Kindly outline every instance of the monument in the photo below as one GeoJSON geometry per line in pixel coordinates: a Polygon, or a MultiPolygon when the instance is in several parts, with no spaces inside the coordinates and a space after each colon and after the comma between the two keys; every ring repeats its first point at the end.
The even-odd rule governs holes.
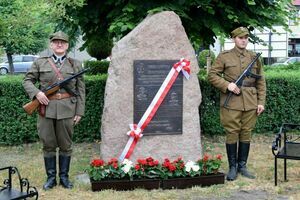
{"type": "Polygon", "coordinates": [[[112,158],[119,158],[127,143],[130,137],[126,133],[130,131],[129,124],[137,124],[143,115],[170,71],[175,63],[177,63],[183,57],[190,61],[190,65],[191,71],[189,81],[180,72],[171,88],[166,95],[160,106],[148,125],[142,132],[143,136],[138,141],[129,159],[135,162],[139,158],[145,158],[149,156],[161,160],[165,158],[174,159],[181,157],[185,160],[191,160],[195,161],[201,157],[201,139],[199,113],[198,108],[201,102],[201,94],[197,74],[199,70],[194,50],[191,45],[183,27],[180,19],[174,12],[166,11],[149,16],[145,19],[133,30],[119,41],[112,49],[111,62],[108,71],[108,77],[105,90],[105,102],[102,116],[100,157],[105,160],[112,158]]]}

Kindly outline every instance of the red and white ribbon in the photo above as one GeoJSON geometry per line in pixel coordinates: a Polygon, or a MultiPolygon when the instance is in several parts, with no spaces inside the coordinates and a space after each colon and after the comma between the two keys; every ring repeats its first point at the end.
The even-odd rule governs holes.
{"type": "Polygon", "coordinates": [[[138,124],[131,124],[130,127],[130,131],[126,134],[130,136],[130,137],[124,149],[119,158],[119,161],[123,161],[126,157],[128,160],[131,155],[138,141],[143,135],[142,133],[143,131],[151,121],[162,102],[171,88],[177,77],[180,71],[182,71],[184,76],[188,79],[189,79],[190,73],[190,61],[186,60],[187,59],[182,58],[179,62],[175,63],[164,81],[153,99],[151,103],[143,115],[138,124]]]}

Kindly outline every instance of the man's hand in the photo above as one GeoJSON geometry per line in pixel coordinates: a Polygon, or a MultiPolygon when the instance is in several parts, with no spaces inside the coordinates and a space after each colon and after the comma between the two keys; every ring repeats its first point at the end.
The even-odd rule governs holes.
{"type": "Polygon", "coordinates": [[[259,116],[264,110],[264,106],[262,105],[258,105],[257,108],[257,115],[259,116]]]}
{"type": "Polygon", "coordinates": [[[37,99],[40,103],[40,104],[47,105],[48,105],[49,101],[49,100],[46,95],[42,92],[41,91],[37,93],[36,97],[37,99]]]}
{"type": "Polygon", "coordinates": [[[77,125],[81,119],[81,116],[77,115],[76,115],[73,120],[74,121],[74,125],[77,125]]]}
{"type": "Polygon", "coordinates": [[[228,90],[236,94],[240,94],[240,89],[239,88],[235,83],[231,82],[231,84],[230,82],[227,88],[228,90]]]}

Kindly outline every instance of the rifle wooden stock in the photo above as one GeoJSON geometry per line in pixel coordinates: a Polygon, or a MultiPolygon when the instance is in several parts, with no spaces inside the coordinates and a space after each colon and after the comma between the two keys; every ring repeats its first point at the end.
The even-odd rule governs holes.
{"type": "MultiPolygon", "coordinates": [[[[55,83],[50,86],[43,91],[47,97],[48,97],[55,93],[62,87],[65,85],[71,80],[80,76],[89,70],[90,69],[84,69],[79,72],[65,79],[55,83]]],[[[30,115],[38,108],[40,104],[38,100],[35,97],[35,99],[28,103],[23,106],[24,111],[30,115]]]]}
{"type": "MultiPolygon", "coordinates": [[[[23,106],[23,108],[27,114],[32,115],[33,112],[39,107],[40,103],[36,98],[35,99],[28,103],[23,106]]],[[[48,98],[50,96],[60,89],[60,87],[58,86],[56,86],[52,88],[46,91],[45,90],[45,94],[48,98]]]]}

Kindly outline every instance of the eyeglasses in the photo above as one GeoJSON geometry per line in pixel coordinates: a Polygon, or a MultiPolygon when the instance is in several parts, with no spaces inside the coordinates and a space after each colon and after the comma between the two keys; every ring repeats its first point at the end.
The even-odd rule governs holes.
{"type": "Polygon", "coordinates": [[[56,45],[60,45],[58,44],[63,45],[67,44],[67,42],[62,40],[54,40],[51,42],[55,44],[56,45]]]}

